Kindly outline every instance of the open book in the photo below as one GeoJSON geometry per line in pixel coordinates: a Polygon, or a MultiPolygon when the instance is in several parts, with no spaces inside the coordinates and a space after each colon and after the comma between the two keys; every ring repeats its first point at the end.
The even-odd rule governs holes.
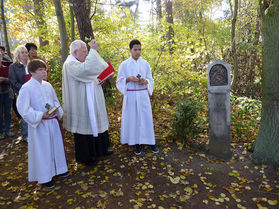
{"type": "Polygon", "coordinates": [[[99,81],[98,85],[100,85],[104,83],[105,81],[115,73],[115,71],[113,67],[109,61],[108,64],[109,66],[97,77],[99,81]]]}

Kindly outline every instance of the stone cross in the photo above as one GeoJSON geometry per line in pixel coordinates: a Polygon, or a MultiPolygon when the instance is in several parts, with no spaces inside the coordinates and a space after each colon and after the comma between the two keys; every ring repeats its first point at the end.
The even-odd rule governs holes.
{"type": "Polygon", "coordinates": [[[210,138],[209,147],[209,153],[219,158],[227,160],[231,158],[230,143],[230,65],[222,60],[217,60],[208,66],[208,94],[209,116],[209,140],[210,138]]]}

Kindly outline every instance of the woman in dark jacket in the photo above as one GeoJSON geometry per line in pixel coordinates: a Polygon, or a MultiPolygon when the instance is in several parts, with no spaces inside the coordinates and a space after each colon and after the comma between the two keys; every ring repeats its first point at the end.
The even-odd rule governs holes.
{"type": "MultiPolygon", "coordinates": [[[[9,67],[9,78],[12,85],[12,87],[16,95],[18,95],[20,89],[25,82],[26,78],[26,75],[29,75],[27,67],[28,62],[29,58],[28,56],[28,52],[25,46],[21,45],[15,49],[14,56],[14,62],[9,67]]],[[[28,142],[28,126],[26,122],[22,119],[21,120],[21,133],[24,141],[28,142]]]]}

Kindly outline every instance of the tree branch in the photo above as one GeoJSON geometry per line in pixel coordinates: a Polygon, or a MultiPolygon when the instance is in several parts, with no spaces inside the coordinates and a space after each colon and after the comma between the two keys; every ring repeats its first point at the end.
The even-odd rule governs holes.
{"type": "Polygon", "coordinates": [[[90,18],[91,21],[92,19],[96,13],[98,1],[97,3],[98,0],[97,0],[93,3],[95,3],[95,6],[94,11],[90,18]]]}

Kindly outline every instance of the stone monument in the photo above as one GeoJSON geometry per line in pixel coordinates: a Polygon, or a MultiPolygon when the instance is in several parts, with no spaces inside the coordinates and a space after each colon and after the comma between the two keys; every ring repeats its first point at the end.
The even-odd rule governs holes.
{"type": "Polygon", "coordinates": [[[230,143],[230,65],[222,60],[217,60],[208,66],[208,94],[209,116],[209,140],[210,138],[209,147],[209,153],[219,158],[227,160],[231,158],[230,143]]]}

